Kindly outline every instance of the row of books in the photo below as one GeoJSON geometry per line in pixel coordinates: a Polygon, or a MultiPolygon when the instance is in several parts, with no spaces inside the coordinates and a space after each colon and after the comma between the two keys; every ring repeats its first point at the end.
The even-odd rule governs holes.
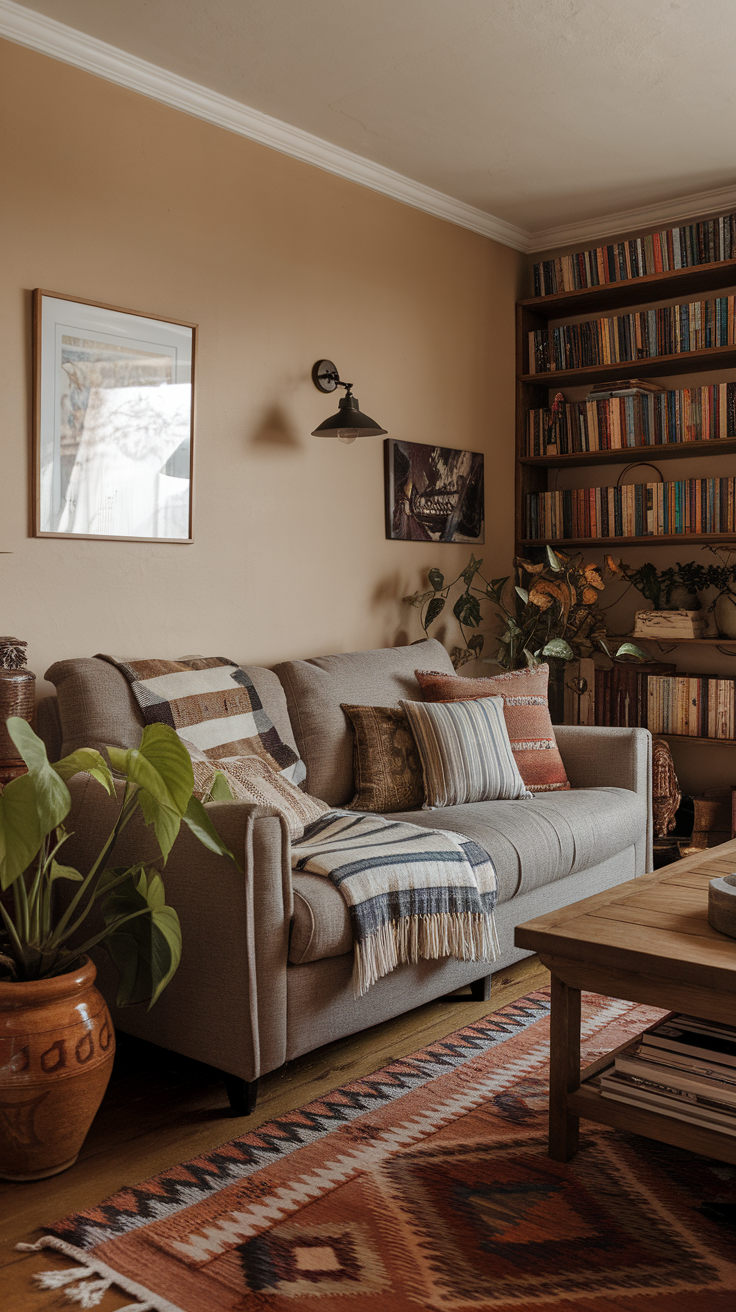
{"type": "Polygon", "coordinates": [[[736,679],[711,676],[690,675],[673,672],[674,667],[665,663],[629,664],[617,663],[609,670],[597,668],[595,672],[595,724],[602,726],[647,728],[654,734],[666,734],[697,738],[732,740],[736,731],[736,679]]]}
{"type": "Polygon", "coordinates": [[[736,214],[731,213],[716,218],[652,233],[645,236],[543,261],[534,266],[534,295],[540,296],[598,286],[662,272],[728,260],[736,250],[736,214]]]}
{"type": "Polygon", "coordinates": [[[736,1028],[727,1025],[703,1020],[687,1015],[668,1016],[617,1053],[612,1064],[598,1078],[599,1093],[605,1098],[656,1112],[685,1122],[736,1136],[736,1028]]]}
{"type": "Polygon", "coordinates": [[[556,415],[550,407],[528,411],[526,454],[530,456],[577,453],[717,439],[736,436],[736,382],[723,383],[651,393],[613,396],[603,399],[593,396],[579,402],[565,402],[556,415]]]}
{"type": "Polygon", "coordinates": [[[532,374],[633,361],[735,344],[736,340],[735,297],[731,295],[554,327],[546,327],[529,331],[529,369],[532,374]]]}
{"type": "Polygon", "coordinates": [[[528,493],[526,497],[526,538],[531,540],[598,539],[670,535],[736,533],[736,479],[732,477],[681,480],[610,487],[581,488],[528,493]]]}

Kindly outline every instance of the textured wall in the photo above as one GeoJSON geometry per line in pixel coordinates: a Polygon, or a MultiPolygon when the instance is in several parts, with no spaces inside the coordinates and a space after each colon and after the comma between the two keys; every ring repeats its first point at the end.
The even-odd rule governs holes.
{"type": "Polygon", "coordinates": [[[399,606],[432,563],[457,572],[469,549],[385,541],[381,439],[367,439],[349,446],[308,436],[333,405],[310,384],[312,362],[327,355],[355,385],[360,404],[397,438],[480,449],[487,455],[487,565],[495,576],[509,568],[513,534],[513,307],[523,259],[509,249],[35,53],[0,42],[0,89],[4,154],[0,376],[2,389],[0,543],[1,628],[29,641],[29,663],[40,677],[53,659],[105,650],[125,655],[167,655],[204,651],[256,662],[388,644],[401,639],[413,615],[399,606]],[[199,323],[194,544],[174,545],[31,539],[28,513],[31,376],[30,293],[33,286],[199,323]]]}

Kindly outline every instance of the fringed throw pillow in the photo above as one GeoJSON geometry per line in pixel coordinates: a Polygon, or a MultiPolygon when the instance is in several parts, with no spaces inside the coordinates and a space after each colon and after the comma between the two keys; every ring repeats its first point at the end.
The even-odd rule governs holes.
{"type": "Polygon", "coordinates": [[[274,810],[285,819],[292,842],[303,837],[305,827],[330,809],[327,804],[311,796],[274,770],[261,757],[253,756],[223,758],[216,761],[209,759],[185,742],[190,753],[195,781],[194,793],[201,801],[209,796],[218,770],[224,775],[234,800],[245,800],[274,810]]]}
{"type": "Polygon", "coordinates": [[[556,742],[548,708],[548,666],[544,664],[535,668],[508,672],[490,677],[473,678],[430,671],[415,671],[426,702],[432,703],[493,697],[502,697],[504,705],[504,714],[509,737],[518,769],[528,789],[533,793],[568,790],[570,786],[556,742]]]}
{"type": "Polygon", "coordinates": [[[504,719],[502,698],[491,697],[472,701],[429,704],[402,701],[420,756],[424,776],[425,806],[444,807],[485,800],[531,798],[516,765],[504,719]]]}

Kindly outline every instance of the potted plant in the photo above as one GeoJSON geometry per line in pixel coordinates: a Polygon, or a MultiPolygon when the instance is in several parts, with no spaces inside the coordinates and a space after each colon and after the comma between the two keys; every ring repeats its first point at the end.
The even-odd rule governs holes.
{"type": "Polygon", "coordinates": [[[419,610],[425,635],[439,618],[453,589],[462,580],[464,586],[452,608],[466,646],[452,648],[451,657],[455,668],[482,655],[486,636],[478,630],[482,620],[482,603],[491,603],[503,621],[495,658],[506,670],[550,662],[550,707],[553,719],[561,720],[562,679],[566,662],[592,656],[596,649],[612,659],[627,657],[646,661],[647,655],[632,643],[623,643],[613,652],[609,647],[604,617],[599,608],[599,595],[609,574],[618,575],[619,569],[610,556],[602,570],[584,562],[582,556],[565,554],[548,547],[542,563],[516,558],[516,579],[510,606],[507,601],[509,576],[488,580],[481,573],[482,562],[472,557],[464,570],[448,584],[438,569],[429,570],[428,578],[432,590],[405,599],[419,610]]]}
{"type": "Polygon", "coordinates": [[[152,1006],[177,970],[181,952],[181,933],[176,911],[167,905],[161,872],[150,862],[119,866],[112,864],[117,840],[138,810],[154,830],[164,865],[183,821],[211,851],[231,857],[200,802],[192,796],[193,776],[189,754],[172,728],[158,724],[145,727],[138,749],[106,748],[113,771],[99,752],[84,748],[51,765],[42,742],[24,719],[9,717],[6,728],[28,771],[6,785],[0,800],[0,1177],[17,1180],[37,1179],[60,1172],[74,1162],[107,1086],[115,1044],[109,1013],[94,983],[96,970],[87,953],[104,944],[120,973],[118,1005],[147,1001],[152,1006]],[[66,781],[81,772],[90,776],[107,794],[120,800],[115,822],[96,860],[85,873],[63,863],[63,847],[69,836],[64,824],[72,803],[66,781]],[[67,898],[58,898],[60,889],[70,889],[67,898]]]}
{"type": "Polygon", "coordinates": [[[729,638],[736,638],[736,562],[734,558],[736,552],[731,548],[710,546],[706,549],[716,556],[718,563],[704,567],[705,586],[715,588],[718,593],[708,608],[714,615],[719,634],[729,638]]]}

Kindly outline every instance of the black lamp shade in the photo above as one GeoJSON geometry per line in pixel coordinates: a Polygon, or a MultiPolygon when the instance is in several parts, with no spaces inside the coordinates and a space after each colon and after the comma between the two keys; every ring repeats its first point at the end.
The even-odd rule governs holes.
{"type": "Polygon", "coordinates": [[[313,431],[311,435],[332,438],[340,438],[344,441],[351,441],[358,437],[385,435],[387,430],[382,429],[374,420],[360,411],[357,398],[349,394],[339,400],[337,413],[327,419],[313,431]]]}

